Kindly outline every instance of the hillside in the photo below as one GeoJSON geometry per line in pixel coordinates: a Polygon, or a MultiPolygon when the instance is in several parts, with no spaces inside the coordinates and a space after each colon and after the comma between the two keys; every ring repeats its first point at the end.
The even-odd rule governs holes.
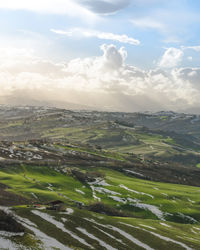
{"type": "Polygon", "coordinates": [[[175,112],[143,113],[115,113],[88,111],[73,111],[61,109],[38,107],[18,107],[0,106],[0,194],[0,249],[159,249],[200,249],[200,170],[199,166],[200,162],[200,116],[174,113],[175,112]]]}

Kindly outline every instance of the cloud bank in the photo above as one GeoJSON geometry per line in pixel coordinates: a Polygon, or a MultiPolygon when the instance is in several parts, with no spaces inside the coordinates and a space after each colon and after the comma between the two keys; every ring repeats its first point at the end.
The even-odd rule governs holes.
{"type": "MultiPolygon", "coordinates": [[[[186,108],[200,107],[200,88],[199,84],[200,74],[200,68],[176,68],[165,70],[160,67],[153,70],[145,70],[126,64],[127,52],[124,48],[118,48],[114,45],[109,45],[103,44],[100,48],[102,52],[102,56],[96,57],[91,57],[82,59],[78,58],[67,62],[58,63],[35,56],[33,51],[13,49],[0,49],[0,103],[13,100],[21,104],[29,104],[36,103],[41,104],[48,103],[59,106],[62,101],[62,105],[69,103],[75,103],[79,105],[89,106],[95,109],[122,111],[139,111],[150,110],[154,111],[163,109],[168,110],[178,110],[186,108]]],[[[173,58],[177,58],[176,53],[169,53],[170,57],[165,51],[163,58],[173,58]]]]}

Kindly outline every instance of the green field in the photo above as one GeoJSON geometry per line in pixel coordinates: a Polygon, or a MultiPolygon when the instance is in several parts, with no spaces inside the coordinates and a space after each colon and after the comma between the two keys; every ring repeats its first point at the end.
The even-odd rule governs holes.
{"type": "Polygon", "coordinates": [[[23,166],[19,167],[11,167],[5,171],[0,171],[0,182],[5,184],[12,188],[8,190],[20,194],[36,202],[44,203],[48,201],[59,199],[70,204],[74,203],[70,200],[81,202],[87,205],[98,200],[102,202],[125,212],[134,217],[149,219],[157,219],[186,223],[192,223],[200,221],[199,208],[200,210],[200,189],[197,187],[163,183],[149,181],[127,176],[119,172],[111,170],[105,168],[85,169],[86,170],[94,172],[98,171],[104,174],[105,178],[105,186],[100,184],[82,183],[72,176],[70,175],[60,173],[51,168],[43,166],[23,166]],[[93,192],[91,186],[94,188],[95,196],[99,198],[94,199],[93,192]]]}
{"type": "Polygon", "coordinates": [[[50,246],[59,249],[96,249],[164,249],[200,249],[200,218],[199,214],[200,204],[200,189],[195,187],[155,182],[143,180],[127,176],[119,172],[104,168],[96,169],[86,169],[83,171],[98,171],[104,174],[103,182],[83,184],[68,174],[62,174],[49,167],[41,166],[22,165],[21,167],[12,167],[0,172],[0,182],[10,186],[9,190],[18,194],[22,194],[36,203],[43,204],[49,201],[59,199],[65,202],[66,212],[48,211],[45,209],[40,210],[26,205],[13,207],[13,212],[26,228],[24,236],[7,237],[6,239],[12,241],[13,246],[21,246],[24,250],[23,246],[27,249],[48,249],[50,246]],[[95,188],[95,197],[101,198],[101,202],[126,214],[130,217],[120,217],[106,216],[105,214],[90,212],[87,208],[78,209],[70,198],[77,201],[83,202],[88,205],[95,201],[91,186],[95,188]],[[137,203],[143,204],[143,208],[132,205],[137,203]],[[116,202],[112,197],[120,199],[116,202]],[[99,194],[98,190],[105,191],[99,194]],[[60,193],[68,198],[58,195],[60,193]]]}

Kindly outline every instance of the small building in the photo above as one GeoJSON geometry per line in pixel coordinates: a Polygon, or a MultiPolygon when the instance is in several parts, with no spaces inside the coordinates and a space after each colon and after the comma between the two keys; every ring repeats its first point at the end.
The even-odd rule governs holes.
{"type": "Polygon", "coordinates": [[[65,210],[64,206],[64,202],[60,200],[54,200],[56,201],[52,201],[46,204],[47,205],[47,209],[50,210],[62,211],[65,210]]]}

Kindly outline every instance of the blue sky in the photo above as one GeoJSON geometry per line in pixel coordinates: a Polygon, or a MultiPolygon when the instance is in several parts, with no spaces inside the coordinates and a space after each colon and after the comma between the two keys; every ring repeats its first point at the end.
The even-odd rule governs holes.
{"type": "MultiPolygon", "coordinates": [[[[37,0],[33,1],[17,0],[8,0],[0,4],[0,47],[2,54],[0,59],[1,65],[0,85],[2,86],[2,96],[12,95],[21,96],[23,91],[35,92],[34,99],[38,97],[38,93],[49,93],[45,98],[49,100],[54,99],[53,93],[65,94],[70,93],[69,102],[81,104],[98,108],[102,105],[101,100],[96,100],[95,95],[100,95],[105,104],[105,109],[127,110],[131,111],[152,109],[157,110],[158,108],[179,110],[185,105],[188,110],[199,106],[199,99],[198,95],[199,87],[200,24],[200,1],[196,0],[67,0],[37,0]],[[102,80],[102,74],[106,76],[102,80]],[[60,88],[64,91],[59,93],[60,88]]],[[[63,94],[62,101],[65,99],[63,94]]]]}

